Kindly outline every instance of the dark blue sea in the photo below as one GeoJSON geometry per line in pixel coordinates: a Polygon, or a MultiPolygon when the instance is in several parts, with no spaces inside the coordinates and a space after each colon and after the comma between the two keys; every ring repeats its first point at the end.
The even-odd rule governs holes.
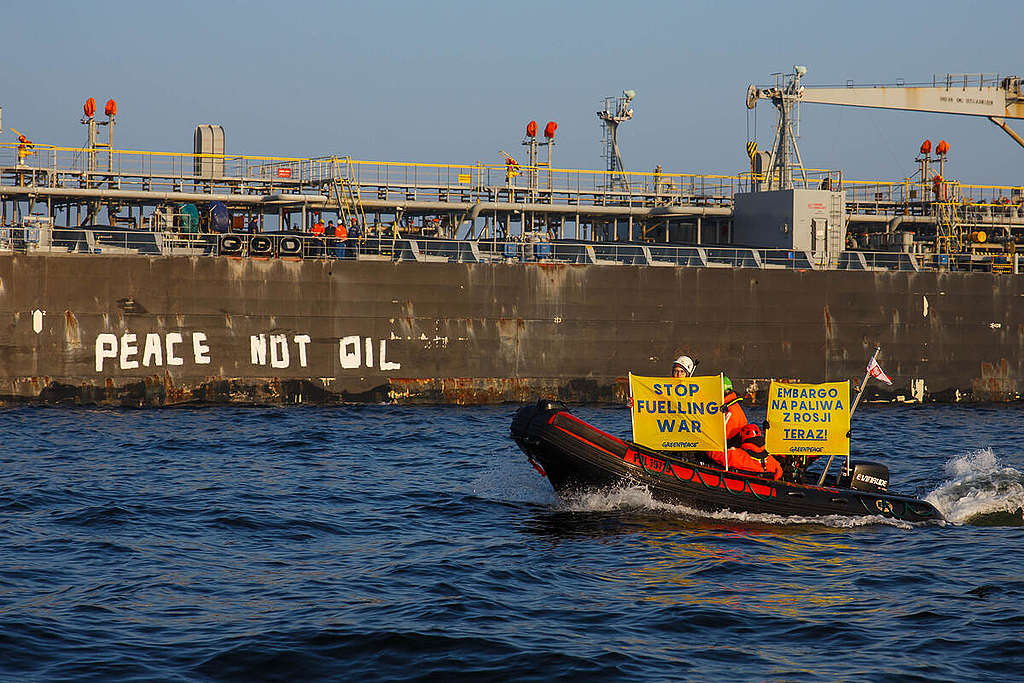
{"type": "MultiPolygon", "coordinates": [[[[840,518],[797,519],[720,513],[711,515],[657,503],[642,489],[627,487],[559,499],[507,437],[514,406],[465,408],[384,406],[178,409],[137,411],[31,408],[0,410],[0,679],[21,681],[350,680],[880,680],[909,681],[1020,680],[1024,669],[1024,531],[1011,513],[1024,504],[1024,404],[981,406],[863,405],[854,419],[854,448],[891,466],[893,488],[929,498],[950,521],[922,526],[840,518]]],[[[628,435],[625,408],[580,407],[574,413],[615,434],[628,435]]]]}

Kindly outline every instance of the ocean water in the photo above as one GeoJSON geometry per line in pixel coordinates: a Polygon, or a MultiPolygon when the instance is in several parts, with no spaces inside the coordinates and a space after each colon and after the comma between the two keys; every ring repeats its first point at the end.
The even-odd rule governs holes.
{"type": "MultiPolygon", "coordinates": [[[[137,411],[28,408],[0,410],[0,677],[4,680],[632,680],[1020,680],[1024,666],[1024,530],[1014,513],[1024,502],[1024,405],[863,406],[853,420],[856,451],[890,464],[894,489],[929,498],[950,521],[920,526],[843,518],[791,519],[722,513],[709,515],[657,503],[643,489],[625,487],[559,499],[507,437],[514,406],[461,408],[384,406],[178,409],[137,411]]],[[[626,435],[629,417],[622,407],[580,407],[574,413],[615,434],[626,435]]]]}

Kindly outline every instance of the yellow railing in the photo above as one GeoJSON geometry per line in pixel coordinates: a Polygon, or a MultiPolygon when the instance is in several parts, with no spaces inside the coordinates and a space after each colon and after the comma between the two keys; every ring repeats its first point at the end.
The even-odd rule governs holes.
{"type": "Polygon", "coordinates": [[[959,212],[960,206],[956,201],[936,202],[938,212],[936,226],[936,234],[937,252],[942,253],[956,254],[963,251],[963,232],[959,212]]]}
{"type": "MultiPolygon", "coordinates": [[[[345,167],[352,176],[345,178],[365,192],[373,190],[369,186],[398,188],[420,186],[439,188],[448,192],[512,190],[520,200],[526,192],[546,196],[559,195],[617,197],[618,201],[703,198],[729,202],[734,193],[749,190],[754,179],[749,171],[733,175],[654,172],[610,172],[599,170],[518,166],[522,174],[509,182],[506,163],[457,164],[354,160],[345,167]],[[534,186],[527,183],[529,177],[537,178],[534,186]]],[[[155,189],[176,189],[193,184],[231,187],[244,192],[248,183],[290,188],[328,184],[336,177],[336,157],[311,158],[259,155],[201,154],[118,149],[106,150],[32,143],[31,155],[24,159],[23,169],[45,172],[46,183],[54,185],[76,179],[98,187],[145,186],[155,189]],[[196,173],[197,161],[214,160],[216,173],[196,173]]],[[[810,184],[845,190],[848,203],[926,204],[935,200],[931,183],[907,179],[899,181],[852,180],[844,178],[840,172],[824,169],[806,169],[810,184]]],[[[1000,211],[1024,206],[1024,186],[961,184],[965,204],[1000,211]]],[[[21,143],[0,141],[0,165],[16,167],[21,143]]]]}
{"type": "MultiPolygon", "coordinates": [[[[387,188],[420,187],[439,189],[456,194],[462,191],[513,191],[516,199],[544,196],[565,201],[570,196],[590,195],[585,203],[593,203],[598,195],[619,202],[707,198],[726,203],[741,187],[740,176],[651,172],[611,173],[597,170],[518,166],[522,174],[510,182],[505,164],[451,164],[355,160],[346,165],[346,182],[354,183],[362,192],[373,192],[374,186],[387,188]],[[526,179],[536,179],[531,187],[526,179]]],[[[35,144],[33,155],[23,162],[25,171],[44,171],[42,178],[32,180],[53,185],[77,181],[96,187],[125,188],[144,186],[150,189],[181,189],[182,185],[199,184],[211,187],[225,187],[244,192],[253,183],[278,187],[324,186],[336,180],[338,157],[308,158],[246,155],[177,153],[134,150],[108,150],[35,144]]],[[[0,165],[15,166],[18,143],[0,143],[0,165]]]]}
{"type": "MultiPolygon", "coordinates": [[[[823,169],[805,168],[802,174],[794,171],[792,178],[794,186],[800,189],[830,189],[837,190],[841,189],[844,182],[842,172],[832,169],[823,169]]],[[[752,191],[754,187],[770,178],[770,174],[757,174],[750,171],[744,171],[738,174],[740,191],[747,192],[752,191]]]]}

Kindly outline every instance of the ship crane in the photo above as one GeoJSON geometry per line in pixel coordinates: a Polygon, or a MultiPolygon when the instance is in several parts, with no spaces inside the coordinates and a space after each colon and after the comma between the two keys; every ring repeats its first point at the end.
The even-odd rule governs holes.
{"type": "MultiPolygon", "coordinates": [[[[844,87],[821,87],[800,85],[798,77],[792,92],[784,94],[798,101],[824,104],[987,117],[1024,148],[1024,138],[1006,124],[1006,119],[1024,119],[1024,95],[1021,78],[1016,76],[1005,77],[989,74],[948,74],[933,78],[931,83],[917,83],[909,84],[899,81],[893,85],[854,85],[851,81],[844,87]]],[[[778,103],[782,95],[777,88],[760,88],[752,84],[748,89],[746,102],[748,109],[753,109],[759,99],[772,99],[778,103]]]]}

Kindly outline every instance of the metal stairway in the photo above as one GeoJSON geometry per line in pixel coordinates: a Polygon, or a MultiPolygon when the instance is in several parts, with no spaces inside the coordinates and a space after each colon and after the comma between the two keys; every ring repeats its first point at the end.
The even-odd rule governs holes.
{"type": "Polygon", "coordinates": [[[937,253],[954,254],[962,253],[964,249],[964,236],[963,221],[964,205],[961,188],[959,182],[953,181],[942,181],[939,190],[937,199],[934,204],[936,213],[936,249],[937,253]]]}

